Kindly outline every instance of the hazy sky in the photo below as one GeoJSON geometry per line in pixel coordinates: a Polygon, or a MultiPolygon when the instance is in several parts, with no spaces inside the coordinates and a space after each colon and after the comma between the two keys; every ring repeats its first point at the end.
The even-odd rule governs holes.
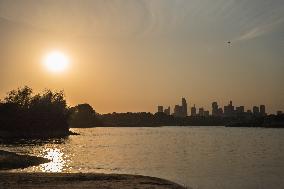
{"type": "Polygon", "coordinates": [[[91,104],[97,112],[156,111],[156,105],[173,105],[179,103],[182,96],[186,97],[190,105],[202,106],[211,110],[211,102],[215,100],[222,106],[227,104],[232,98],[234,105],[245,105],[248,109],[253,105],[266,104],[269,112],[274,112],[279,109],[284,110],[284,0],[278,0],[137,0],[20,0],[0,0],[0,97],[4,96],[7,91],[24,85],[28,85],[38,91],[45,88],[56,89],[64,89],[70,105],[87,102],[91,104]],[[67,55],[71,61],[70,68],[61,74],[50,73],[42,66],[42,59],[46,54],[54,49],[58,49],[67,55]],[[231,41],[231,45],[226,42],[231,41]]]}

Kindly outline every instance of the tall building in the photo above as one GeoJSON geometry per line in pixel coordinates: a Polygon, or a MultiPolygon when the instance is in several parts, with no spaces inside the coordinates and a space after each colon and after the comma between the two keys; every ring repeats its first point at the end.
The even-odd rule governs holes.
{"type": "Polygon", "coordinates": [[[244,114],[244,106],[238,106],[240,107],[236,107],[235,113],[238,115],[240,115],[244,114]]]}
{"type": "Polygon", "coordinates": [[[230,101],[229,105],[225,106],[224,107],[224,115],[228,117],[235,115],[234,114],[234,110],[235,112],[234,107],[232,104],[232,101],[230,101]]]}
{"type": "Polygon", "coordinates": [[[212,116],[218,116],[218,106],[217,102],[213,102],[212,105],[212,116]]]}
{"type": "Polygon", "coordinates": [[[176,117],[183,117],[182,108],[183,107],[179,105],[175,105],[174,110],[174,114],[172,114],[176,117]]]}
{"type": "Polygon", "coordinates": [[[260,105],[260,112],[261,116],[266,116],[266,112],[265,105],[260,105]]]}
{"type": "Polygon", "coordinates": [[[199,108],[198,116],[199,115],[200,116],[204,116],[204,108],[199,108]]]}
{"type": "Polygon", "coordinates": [[[167,115],[170,115],[170,105],[168,108],[164,109],[164,113],[167,115]]]}
{"type": "Polygon", "coordinates": [[[182,98],[182,103],[181,107],[180,105],[175,105],[174,111],[173,115],[177,117],[186,117],[187,115],[187,103],[185,98],[182,98]]]}
{"type": "Polygon", "coordinates": [[[253,114],[255,115],[259,115],[259,107],[257,106],[253,106],[253,114]]]}
{"type": "Polygon", "coordinates": [[[204,117],[209,117],[209,111],[204,111],[203,114],[204,117]]]}
{"type": "Polygon", "coordinates": [[[196,115],[196,110],[195,103],[193,107],[191,107],[191,116],[196,116],[197,114],[196,115]]]}
{"type": "Polygon", "coordinates": [[[158,111],[159,113],[164,112],[163,110],[163,106],[158,106],[158,111]]]}
{"type": "Polygon", "coordinates": [[[188,115],[187,110],[187,103],[185,98],[182,98],[182,117],[186,117],[188,115]]]}
{"type": "Polygon", "coordinates": [[[223,116],[223,110],[220,106],[220,108],[218,108],[218,114],[219,116],[223,116]]]}

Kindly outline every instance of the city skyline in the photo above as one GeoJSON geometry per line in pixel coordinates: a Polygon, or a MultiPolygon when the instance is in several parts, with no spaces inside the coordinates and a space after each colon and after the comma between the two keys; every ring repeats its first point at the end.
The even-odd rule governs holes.
{"type": "Polygon", "coordinates": [[[159,105],[158,104],[156,113],[164,113],[167,115],[172,115],[176,117],[197,116],[204,116],[206,117],[210,115],[213,116],[219,117],[226,116],[239,115],[244,114],[259,115],[264,116],[272,114],[276,115],[278,114],[282,114],[283,112],[282,110],[278,110],[274,112],[270,113],[271,112],[267,112],[267,108],[266,105],[262,104],[258,105],[254,105],[251,107],[246,108],[244,105],[234,106],[232,100],[230,100],[228,104],[223,106],[214,101],[211,104],[211,109],[207,109],[202,106],[199,107],[194,104],[192,105],[187,102],[186,98],[182,97],[181,99],[181,105],[177,104],[172,106],[174,107],[172,113],[171,110],[171,106],[166,105],[167,109],[166,107],[165,110],[163,105],[159,105]]]}

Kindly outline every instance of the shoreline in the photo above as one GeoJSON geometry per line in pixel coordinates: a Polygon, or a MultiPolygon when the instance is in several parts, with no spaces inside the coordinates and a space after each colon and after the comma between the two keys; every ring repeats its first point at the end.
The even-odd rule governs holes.
{"type": "Polygon", "coordinates": [[[50,188],[61,188],[65,189],[74,188],[87,188],[100,189],[104,188],[111,189],[121,188],[128,189],[145,189],[149,188],[154,189],[185,189],[185,187],[170,181],[164,179],[153,177],[137,175],[117,174],[88,173],[19,173],[1,172],[0,177],[0,188],[39,188],[43,189],[50,188]]]}
{"type": "Polygon", "coordinates": [[[12,152],[0,150],[0,188],[39,188],[43,189],[48,188],[69,188],[90,188],[99,189],[104,188],[113,189],[118,188],[133,189],[131,188],[142,189],[150,188],[157,189],[184,189],[185,187],[170,181],[164,179],[153,177],[137,175],[119,174],[88,173],[44,173],[36,172],[32,173],[26,172],[10,172],[7,170],[26,168],[30,166],[34,166],[49,162],[49,160],[45,158],[27,155],[22,155],[12,152]]]}
{"type": "Polygon", "coordinates": [[[5,150],[0,150],[0,170],[8,170],[15,169],[26,168],[32,166],[36,166],[45,163],[47,163],[51,160],[46,159],[46,158],[28,155],[21,155],[13,152],[3,151],[5,150]]]}

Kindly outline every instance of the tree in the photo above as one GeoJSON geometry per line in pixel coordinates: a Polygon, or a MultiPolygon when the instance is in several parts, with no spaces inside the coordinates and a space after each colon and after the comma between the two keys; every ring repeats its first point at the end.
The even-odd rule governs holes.
{"type": "Polygon", "coordinates": [[[71,109],[72,111],[70,121],[70,127],[80,128],[81,127],[94,127],[98,120],[96,118],[96,113],[92,106],[86,103],[84,104],[79,104],[71,109]]]}
{"type": "Polygon", "coordinates": [[[4,100],[0,105],[0,131],[7,131],[15,135],[24,136],[34,135],[43,136],[64,135],[68,134],[69,130],[68,120],[70,115],[69,112],[63,91],[55,92],[50,90],[46,90],[41,93],[34,95],[32,89],[26,86],[25,87],[10,91],[4,99],[4,100]]]}
{"type": "Polygon", "coordinates": [[[31,96],[33,92],[32,89],[27,86],[26,86],[22,88],[18,88],[17,90],[13,90],[8,93],[8,94],[4,99],[4,103],[13,104],[14,104],[22,108],[28,108],[30,102],[32,97],[31,96]]]}

